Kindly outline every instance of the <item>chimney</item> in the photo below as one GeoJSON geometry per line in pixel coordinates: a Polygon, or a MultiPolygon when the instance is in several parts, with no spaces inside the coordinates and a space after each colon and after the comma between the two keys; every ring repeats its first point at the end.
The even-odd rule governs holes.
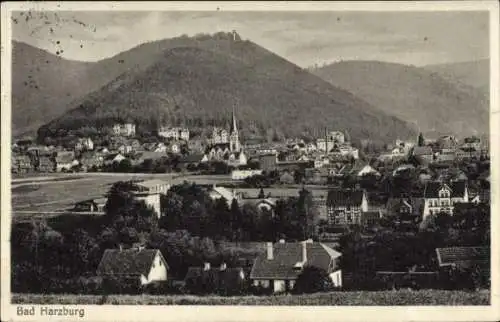
{"type": "Polygon", "coordinates": [[[220,271],[225,271],[227,267],[226,263],[224,262],[222,262],[220,266],[220,271]]]}
{"type": "Polygon", "coordinates": [[[123,248],[122,244],[119,244],[119,250],[122,251],[123,249],[123,248]]]}
{"type": "Polygon", "coordinates": [[[302,244],[302,261],[304,264],[307,260],[307,243],[308,243],[307,241],[303,241],[302,244]]]}
{"type": "Polygon", "coordinates": [[[209,262],[205,262],[204,265],[204,271],[206,271],[210,270],[210,263],[209,262]]]}
{"type": "Polygon", "coordinates": [[[274,259],[273,254],[273,243],[271,242],[267,242],[267,258],[268,260],[272,260],[274,259]]]}

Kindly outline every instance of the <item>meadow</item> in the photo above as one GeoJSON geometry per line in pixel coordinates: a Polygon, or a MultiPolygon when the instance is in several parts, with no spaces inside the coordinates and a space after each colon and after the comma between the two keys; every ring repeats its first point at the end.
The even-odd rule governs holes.
{"type": "Polygon", "coordinates": [[[73,174],[52,174],[48,177],[43,178],[33,177],[31,182],[28,177],[12,182],[11,195],[13,213],[21,211],[30,212],[36,211],[43,212],[63,211],[73,207],[75,203],[84,200],[103,197],[113,183],[121,180],[150,179],[163,179],[173,184],[178,184],[184,181],[195,182],[199,184],[213,184],[225,182],[229,181],[229,175],[216,175],[212,176],[188,175],[158,174],[114,173],[82,173],[77,176],[73,174]]]}
{"type": "Polygon", "coordinates": [[[289,305],[348,306],[375,306],[440,305],[490,305],[490,292],[486,290],[474,292],[434,290],[421,290],[417,291],[405,290],[385,291],[370,292],[364,291],[319,293],[306,295],[245,296],[224,297],[220,296],[169,295],[109,295],[105,296],[93,295],[75,295],[65,294],[61,295],[39,294],[12,294],[11,300],[12,304],[76,304],[93,305],[97,304],[114,305],[251,305],[260,305],[267,306],[272,305],[285,306],[289,305]]]}

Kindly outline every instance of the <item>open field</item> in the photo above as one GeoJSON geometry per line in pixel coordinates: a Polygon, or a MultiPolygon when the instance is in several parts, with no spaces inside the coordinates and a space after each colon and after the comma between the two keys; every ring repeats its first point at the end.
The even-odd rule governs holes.
{"type": "Polygon", "coordinates": [[[79,175],[71,174],[59,174],[42,177],[33,177],[31,182],[28,178],[12,181],[12,206],[13,212],[20,211],[32,212],[33,211],[46,212],[63,211],[73,207],[74,203],[80,201],[88,199],[102,197],[109,189],[113,183],[121,180],[144,179],[163,179],[173,184],[178,184],[184,181],[195,182],[201,184],[218,184],[230,181],[229,175],[216,175],[210,176],[206,175],[152,174],[120,173],[80,173],[79,175]]]}
{"type": "Polygon", "coordinates": [[[13,294],[11,300],[13,304],[85,304],[89,305],[96,304],[127,305],[332,305],[336,306],[387,305],[490,305],[490,291],[470,292],[434,290],[422,290],[418,291],[400,290],[397,291],[390,291],[368,292],[364,291],[354,292],[335,292],[306,295],[248,296],[223,297],[219,296],[169,295],[110,295],[106,297],[95,295],[73,295],[13,294]]]}
{"type": "MultiPolygon", "coordinates": [[[[95,173],[63,174],[59,173],[44,177],[33,177],[31,181],[27,178],[12,181],[12,206],[13,212],[46,212],[63,211],[73,207],[76,202],[88,199],[102,197],[109,189],[113,183],[121,180],[142,179],[162,179],[174,184],[179,184],[185,181],[201,184],[225,184],[236,183],[231,181],[229,175],[155,174],[120,173],[95,173]]],[[[290,187],[274,187],[265,189],[266,194],[270,193],[272,197],[280,197],[297,196],[299,187],[292,186],[290,187]]],[[[252,196],[257,196],[260,189],[250,188],[237,188],[237,190],[252,196]]],[[[327,191],[323,188],[316,188],[312,189],[313,195],[325,196],[327,191]]]]}

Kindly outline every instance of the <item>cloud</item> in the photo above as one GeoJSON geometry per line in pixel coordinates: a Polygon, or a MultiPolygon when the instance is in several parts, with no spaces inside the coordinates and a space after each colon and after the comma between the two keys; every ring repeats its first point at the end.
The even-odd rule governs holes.
{"type": "Polygon", "coordinates": [[[63,56],[67,58],[95,61],[111,56],[145,42],[174,37],[184,34],[209,33],[236,29],[242,37],[253,41],[303,67],[322,62],[335,60],[339,58],[373,59],[418,65],[479,59],[489,56],[488,12],[250,12],[160,12],[104,12],[70,12],[46,13],[48,18],[38,18],[26,23],[20,21],[13,26],[13,38],[54,52],[58,49],[54,45],[55,38],[66,45],[63,56]]]}

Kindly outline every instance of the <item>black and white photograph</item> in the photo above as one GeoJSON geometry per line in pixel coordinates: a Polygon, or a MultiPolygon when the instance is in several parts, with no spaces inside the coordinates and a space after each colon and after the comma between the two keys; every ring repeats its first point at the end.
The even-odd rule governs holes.
{"type": "MultiPolygon", "coordinates": [[[[498,219],[498,111],[498,2],[432,2],[364,3],[278,2],[138,3],[3,2],[2,8],[2,320],[22,321],[104,319],[97,312],[111,312],[107,319],[175,319],[175,313],[191,307],[190,319],[204,319],[193,307],[218,310],[219,321],[257,321],[259,308],[285,310],[271,320],[333,319],[335,313],[320,315],[321,309],[367,309],[373,315],[345,316],[345,320],[371,320],[377,307],[388,307],[387,320],[393,308],[401,313],[410,307],[441,308],[441,319],[499,320],[492,309],[498,305],[498,234],[490,229],[498,219]],[[476,310],[474,315],[460,315],[459,306],[476,310]],[[125,315],[129,306],[135,306],[135,315],[125,315]],[[311,306],[319,308],[314,314],[306,310],[311,306]]],[[[399,320],[424,319],[414,313],[399,316],[399,320]]]]}

